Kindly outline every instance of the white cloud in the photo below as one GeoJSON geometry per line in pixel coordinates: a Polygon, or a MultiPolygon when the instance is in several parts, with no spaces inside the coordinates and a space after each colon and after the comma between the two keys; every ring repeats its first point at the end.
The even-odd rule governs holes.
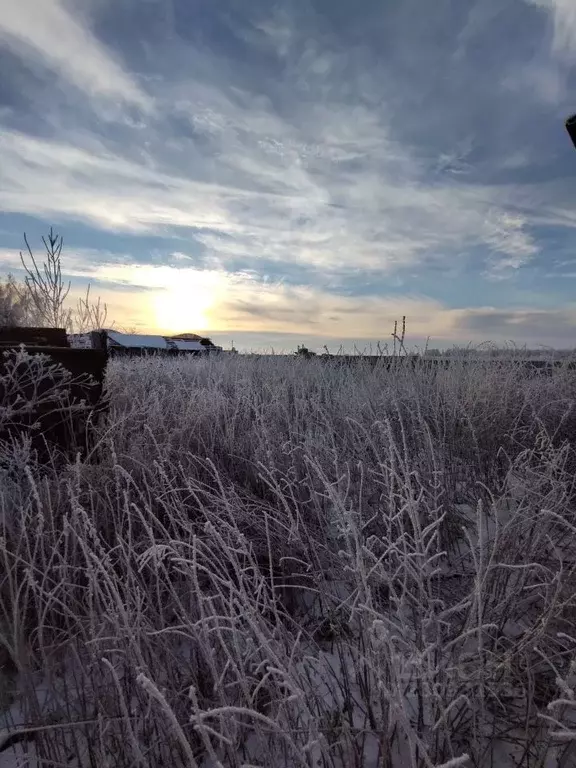
{"type": "Polygon", "coordinates": [[[147,110],[151,108],[152,102],[104,45],[95,38],[82,17],[69,11],[61,0],[0,0],[0,42],[12,49],[16,54],[26,58],[31,56],[44,65],[56,71],[65,79],[89,95],[118,100],[147,110]]]}
{"type": "MultiPolygon", "coordinates": [[[[320,348],[326,343],[333,352],[342,344],[346,351],[369,344],[390,343],[394,321],[407,316],[407,348],[421,347],[430,336],[432,346],[491,341],[499,343],[512,339],[518,343],[547,344],[560,348],[572,345],[576,306],[569,305],[553,310],[519,307],[509,310],[486,306],[473,308],[451,308],[431,298],[413,294],[348,296],[305,285],[290,285],[258,278],[245,272],[228,272],[223,269],[201,269],[190,266],[177,269],[125,259],[119,254],[90,250],[66,251],[65,276],[77,278],[70,296],[72,302],[85,293],[81,283],[93,282],[92,296],[108,304],[108,321],[121,328],[133,327],[140,332],[204,331],[211,334],[233,336],[237,346],[251,348],[295,349],[297,342],[320,348]]],[[[0,250],[0,264],[5,271],[18,266],[17,253],[0,250]]]]}
{"type": "Polygon", "coordinates": [[[484,237],[485,242],[490,245],[497,254],[492,258],[488,275],[494,278],[503,279],[513,270],[519,268],[539,251],[533,238],[525,229],[527,222],[522,215],[498,212],[491,212],[486,221],[486,233],[484,237]]]}
{"type": "Polygon", "coordinates": [[[156,168],[123,157],[94,142],[82,147],[82,136],[76,137],[77,146],[35,138],[9,130],[0,134],[0,207],[6,212],[22,212],[56,220],[71,218],[117,232],[176,232],[181,226],[198,229],[197,238],[213,256],[223,259],[244,257],[290,263],[297,262],[326,269],[373,268],[389,271],[426,258],[450,258],[450,250],[481,242],[505,254],[529,256],[536,250],[517,219],[506,214],[494,193],[450,181],[428,185],[418,181],[416,169],[398,147],[379,138],[377,124],[366,119],[354,141],[351,123],[358,123],[358,116],[351,112],[346,126],[346,112],[323,107],[322,134],[331,136],[330,141],[317,136],[318,146],[332,153],[374,159],[351,170],[328,157],[310,155],[306,141],[271,116],[264,128],[264,116],[256,114],[252,125],[250,109],[224,117],[234,126],[243,125],[243,134],[230,127],[231,137],[222,139],[216,156],[204,162],[194,156],[194,167],[187,167],[185,144],[177,147],[176,157],[183,161],[179,172],[156,156],[156,168]],[[273,138],[283,149],[283,155],[261,150],[260,142],[273,138]],[[497,219],[498,227],[485,225],[488,213],[497,219]],[[219,185],[210,181],[210,175],[221,180],[219,185]]]}
{"type": "MultiPolygon", "coordinates": [[[[139,325],[147,322],[150,328],[176,331],[191,327],[198,330],[208,328],[215,331],[234,330],[238,332],[261,331],[280,333],[310,333],[336,339],[377,338],[378,333],[388,339],[395,319],[405,314],[409,315],[411,332],[417,336],[425,335],[433,327],[444,332],[450,327],[449,317],[440,303],[424,297],[411,295],[387,297],[370,296],[354,297],[337,295],[321,289],[300,285],[293,286],[259,279],[244,272],[233,273],[222,270],[185,267],[177,269],[143,263],[126,264],[107,262],[105,253],[97,259],[85,260],[83,269],[78,258],[68,273],[91,280],[117,284],[128,299],[126,309],[139,325]]],[[[122,324],[127,324],[123,313],[116,319],[122,324]]]]}
{"type": "Polygon", "coordinates": [[[285,57],[290,50],[290,46],[294,39],[294,29],[287,16],[278,10],[273,15],[255,24],[254,27],[264,34],[270,43],[278,52],[280,56],[285,57]]]}
{"type": "MultiPolygon", "coordinates": [[[[528,260],[539,250],[529,231],[535,212],[543,216],[544,207],[527,204],[521,214],[516,212],[522,188],[491,187],[475,183],[471,156],[476,144],[472,135],[427,157],[392,129],[394,107],[401,102],[401,86],[387,79],[357,52],[352,74],[348,68],[348,56],[315,41],[306,45],[303,31],[285,14],[255,23],[254,30],[270,42],[282,42],[289,59],[286,79],[275,84],[279,112],[263,91],[253,92],[240,88],[225,64],[206,49],[183,48],[174,59],[189,62],[186,78],[176,75],[149,82],[157,113],[131,135],[127,129],[119,142],[61,124],[58,143],[9,130],[0,133],[0,206],[3,211],[41,216],[59,222],[73,218],[110,231],[179,234],[180,228],[191,228],[214,262],[265,259],[287,264],[298,263],[328,271],[370,268],[388,273],[429,259],[445,264],[472,246],[484,246],[502,257],[492,259],[501,275],[528,260]],[[301,90],[307,82],[318,97],[301,100],[301,90]]],[[[64,11],[63,0],[45,0],[41,30],[54,29],[56,18],[66,17],[64,40],[70,39],[67,77],[95,77],[101,94],[115,83],[127,102],[135,83],[117,78],[107,67],[118,67],[80,21],[64,11]],[[76,43],[88,35],[86,68],[76,75],[76,43]],[[102,67],[96,66],[100,53],[107,58],[102,67]]],[[[21,30],[10,39],[22,39],[26,32],[21,11],[10,11],[0,26],[21,30]]],[[[35,45],[44,58],[54,55],[39,31],[35,45]]],[[[34,0],[23,0],[19,7],[28,7],[34,0]]]]}
{"type": "Polygon", "coordinates": [[[553,48],[554,52],[566,57],[573,63],[576,52],[576,3],[572,0],[525,0],[529,3],[547,10],[551,13],[553,21],[554,30],[553,41],[553,48]]]}

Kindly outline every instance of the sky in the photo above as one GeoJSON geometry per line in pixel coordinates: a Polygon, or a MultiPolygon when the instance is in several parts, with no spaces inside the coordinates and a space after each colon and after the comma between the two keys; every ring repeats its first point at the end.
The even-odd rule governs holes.
{"type": "Polygon", "coordinates": [[[62,265],[75,297],[90,283],[91,293],[108,303],[108,319],[121,329],[158,333],[199,332],[242,350],[350,349],[390,343],[394,322],[405,316],[407,345],[439,347],[488,342],[573,349],[576,345],[576,154],[563,121],[576,110],[576,2],[565,0],[185,0],[0,0],[0,273],[22,277],[19,252],[25,231],[36,255],[51,225],[64,239],[62,265]]]}

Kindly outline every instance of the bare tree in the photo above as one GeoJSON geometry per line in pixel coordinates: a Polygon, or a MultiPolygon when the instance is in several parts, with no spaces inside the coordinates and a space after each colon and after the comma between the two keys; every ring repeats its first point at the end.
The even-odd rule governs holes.
{"type": "Polygon", "coordinates": [[[71,288],[71,281],[65,284],[62,275],[61,259],[63,243],[63,237],[55,234],[51,227],[47,238],[42,238],[46,252],[46,258],[40,268],[35,258],[25,233],[24,239],[31,265],[25,260],[24,254],[20,251],[20,258],[25,271],[24,286],[18,287],[14,280],[10,290],[18,295],[20,301],[28,310],[17,324],[29,324],[32,317],[35,325],[66,328],[70,332],[82,333],[104,327],[107,317],[107,305],[99,299],[93,304],[90,298],[90,285],[88,285],[85,296],[77,300],[76,310],[65,305],[71,288]]]}
{"type": "Polygon", "coordinates": [[[71,287],[70,280],[65,287],[62,277],[61,264],[61,255],[63,243],[63,237],[55,235],[51,227],[48,238],[42,237],[46,252],[46,258],[40,270],[24,232],[24,239],[32,264],[32,268],[27,264],[21,251],[20,254],[21,261],[26,274],[25,285],[41,324],[53,327],[71,328],[72,322],[72,310],[63,306],[71,287]]]}

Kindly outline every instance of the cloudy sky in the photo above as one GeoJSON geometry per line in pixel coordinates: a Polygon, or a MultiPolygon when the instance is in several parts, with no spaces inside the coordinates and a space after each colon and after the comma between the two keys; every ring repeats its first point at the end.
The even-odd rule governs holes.
{"type": "Polygon", "coordinates": [[[394,320],[406,314],[408,342],[419,345],[431,335],[431,346],[514,340],[518,344],[574,347],[576,339],[576,153],[564,129],[564,119],[576,109],[576,3],[572,0],[114,0],[0,0],[0,272],[17,271],[24,231],[41,253],[41,237],[51,225],[64,236],[64,267],[77,293],[90,281],[118,326],[146,331],[202,331],[242,349],[360,346],[389,340],[394,320]]]}

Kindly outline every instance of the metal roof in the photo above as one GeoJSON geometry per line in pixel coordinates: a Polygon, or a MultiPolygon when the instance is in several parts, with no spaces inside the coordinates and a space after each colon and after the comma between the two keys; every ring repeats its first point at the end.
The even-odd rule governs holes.
{"type": "Polygon", "coordinates": [[[146,335],[121,333],[116,331],[109,330],[106,332],[110,341],[123,347],[130,348],[141,348],[168,349],[168,342],[163,336],[155,335],[146,335]]]}
{"type": "Polygon", "coordinates": [[[205,351],[206,348],[198,341],[184,341],[176,339],[171,339],[169,344],[175,346],[178,350],[187,351],[205,351]]]}

